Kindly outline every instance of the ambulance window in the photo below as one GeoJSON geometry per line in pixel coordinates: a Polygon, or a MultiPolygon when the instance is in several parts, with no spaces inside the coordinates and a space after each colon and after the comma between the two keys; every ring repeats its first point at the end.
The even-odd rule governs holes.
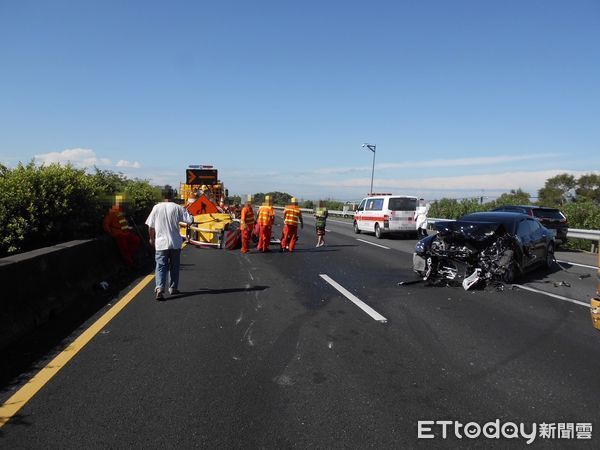
{"type": "Polygon", "coordinates": [[[389,209],[393,211],[415,211],[417,204],[417,198],[409,198],[398,197],[394,198],[389,198],[389,209]]]}
{"type": "Polygon", "coordinates": [[[366,201],[367,200],[363,199],[357,209],[359,211],[363,211],[364,209],[364,208],[366,201]]]}
{"type": "Polygon", "coordinates": [[[366,206],[366,210],[373,211],[382,210],[383,204],[383,199],[369,199],[366,206]]]}

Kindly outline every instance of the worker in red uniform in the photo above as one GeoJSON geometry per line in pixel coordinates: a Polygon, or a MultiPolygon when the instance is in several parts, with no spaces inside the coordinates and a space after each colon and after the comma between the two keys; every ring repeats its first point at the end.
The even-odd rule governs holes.
{"type": "Polygon", "coordinates": [[[119,250],[126,265],[129,267],[133,267],[133,257],[141,242],[139,237],[133,231],[123,213],[121,206],[124,198],[120,195],[116,195],[114,204],[108,212],[103,221],[103,227],[106,232],[115,238],[119,250]]]}
{"type": "Polygon", "coordinates": [[[258,211],[259,239],[258,245],[257,247],[260,252],[270,252],[269,247],[272,231],[272,227],[274,222],[275,212],[272,203],[271,196],[265,196],[265,201],[258,211]]]}
{"type": "Polygon", "coordinates": [[[240,224],[242,245],[241,252],[246,254],[249,250],[249,244],[251,240],[252,231],[254,227],[255,219],[254,212],[251,204],[252,198],[249,194],[247,201],[242,209],[240,217],[240,224]]]}
{"type": "Polygon", "coordinates": [[[283,233],[281,241],[281,251],[286,251],[293,252],[297,240],[298,222],[303,229],[303,221],[302,214],[298,205],[296,198],[292,197],[291,204],[287,205],[284,210],[283,215],[284,224],[283,233]]]}

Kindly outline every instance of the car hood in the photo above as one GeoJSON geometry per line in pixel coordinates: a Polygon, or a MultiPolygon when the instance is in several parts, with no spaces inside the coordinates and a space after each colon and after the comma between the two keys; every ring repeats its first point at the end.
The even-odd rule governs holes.
{"type": "Polygon", "coordinates": [[[440,236],[449,237],[461,237],[468,240],[483,241],[488,239],[495,235],[504,233],[505,231],[504,225],[500,223],[467,221],[449,221],[447,222],[436,222],[434,225],[440,236]]]}

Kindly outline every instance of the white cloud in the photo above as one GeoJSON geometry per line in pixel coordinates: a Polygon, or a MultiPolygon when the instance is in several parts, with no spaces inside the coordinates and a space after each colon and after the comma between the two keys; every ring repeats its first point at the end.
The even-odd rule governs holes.
{"type": "Polygon", "coordinates": [[[35,155],[35,161],[39,163],[46,164],[58,163],[63,164],[70,163],[77,167],[83,168],[95,166],[107,166],[111,165],[111,160],[106,158],[98,158],[93,150],[80,148],[76,148],[74,149],[67,149],[60,152],[53,152],[35,155]]]}
{"type": "MultiPolygon", "coordinates": [[[[376,190],[393,188],[400,189],[436,190],[440,191],[449,190],[460,190],[479,191],[483,190],[504,191],[521,188],[533,194],[538,189],[542,187],[547,179],[562,173],[568,173],[578,177],[591,171],[577,171],[562,169],[552,169],[554,170],[536,171],[507,172],[476,175],[467,175],[443,177],[389,179],[375,178],[375,184],[376,190]]],[[[370,186],[370,178],[356,178],[344,180],[326,181],[320,184],[324,186],[346,187],[351,188],[366,187],[370,186]]]]}
{"type": "MultiPolygon", "coordinates": [[[[375,168],[379,170],[409,168],[431,168],[433,167],[442,168],[475,166],[496,165],[504,163],[514,162],[527,160],[546,159],[557,156],[556,154],[546,153],[538,153],[540,154],[518,155],[504,155],[484,157],[445,159],[439,159],[415,161],[410,161],[398,163],[388,163],[376,164],[375,168]]],[[[342,174],[371,170],[372,166],[357,166],[359,167],[327,168],[317,170],[316,173],[323,174],[333,174],[337,173],[342,174]]]]}
{"type": "Polygon", "coordinates": [[[141,168],[141,164],[137,161],[132,162],[125,160],[119,160],[116,165],[118,167],[136,168],[141,168]]]}
{"type": "Polygon", "coordinates": [[[375,166],[378,168],[385,169],[408,168],[442,167],[462,167],[471,166],[494,165],[510,162],[514,162],[527,160],[546,159],[558,155],[552,154],[530,154],[528,155],[506,155],[483,157],[468,158],[428,160],[402,163],[388,163],[375,166]]]}

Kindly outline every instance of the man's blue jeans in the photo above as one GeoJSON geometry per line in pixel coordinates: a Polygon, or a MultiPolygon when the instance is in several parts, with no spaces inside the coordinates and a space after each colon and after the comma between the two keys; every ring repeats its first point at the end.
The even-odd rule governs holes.
{"type": "Polygon", "coordinates": [[[167,274],[169,274],[169,289],[178,289],[180,259],[181,249],[169,249],[167,250],[158,250],[155,252],[156,268],[156,273],[155,278],[157,291],[165,292],[167,283],[167,274]]]}

